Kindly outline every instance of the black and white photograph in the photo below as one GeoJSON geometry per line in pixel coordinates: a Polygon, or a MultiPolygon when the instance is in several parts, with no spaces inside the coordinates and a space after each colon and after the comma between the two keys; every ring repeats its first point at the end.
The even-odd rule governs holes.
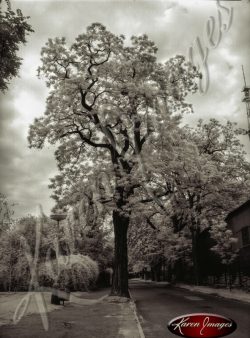
{"type": "Polygon", "coordinates": [[[203,338],[250,338],[250,0],[0,0],[0,338],[203,338]]]}

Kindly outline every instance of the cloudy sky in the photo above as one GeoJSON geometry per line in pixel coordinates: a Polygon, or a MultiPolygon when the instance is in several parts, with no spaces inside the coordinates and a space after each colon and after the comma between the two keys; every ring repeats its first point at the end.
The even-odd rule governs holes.
{"type": "MultiPolygon", "coordinates": [[[[207,44],[205,29],[207,21],[211,16],[218,27],[218,6],[214,0],[161,0],[148,1],[144,0],[114,1],[38,1],[12,1],[12,8],[20,8],[25,15],[31,17],[30,22],[35,32],[29,36],[26,46],[20,50],[23,61],[19,78],[13,79],[8,91],[4,95],[0,94],[0,111],[1,115],[0,136],[1,170],[0,191],[6,194],[10,200],[16,203],[15,214],[18,218],[28,213],[37,214],[37,204],[42,204],[45,212],[49,213],[53,203],[49,196],[52,192],[48,189],[49,177],[53,177],[57,170],[52,148],[37,150],[28,148],[27,137],[28,128],[33,119],[43,114],[45,107],[45,102],[48,92],[43,80],[39,80],[36,76],[36,70],[39,64],[41,48],[49,38],[65,36],[70,43],[93,22],[101,22],[111,31],[118,34],[123,34],[127,37],[144,33],[148,34],[151,39],[155,41],[159,49],[158,58],[163,61],[177,54],[187,55],[187,51],[198,36],[204,48],[207,44]]],[[[245,107],[241,101],[243,82],[241,65],[244,65],[247,80],[250,86],[250,2],[246,0],[240,1],[220,1],[221,5],[227,8],[232,8],[233,16],[231,26],[227,32],[223,31],[220,43],[213,49],[209,48],[207,61],[209,66],[210,79],[208,92],[203,95],[198,93],[189,98],[194,106],[194,114],[183,117],[186,123],[195,124],[199,118],[207,119],[214,117],[222,121],[231,120],[239,123],[240,127],[246,127],[247,123],[245,107]]],[[[220,8],[222,23],[227,24],[228,20],[228,10],[220,8]]],[[[250,160],[250,143],[246,136],[241,139],[245,146],[250,160]]]]}

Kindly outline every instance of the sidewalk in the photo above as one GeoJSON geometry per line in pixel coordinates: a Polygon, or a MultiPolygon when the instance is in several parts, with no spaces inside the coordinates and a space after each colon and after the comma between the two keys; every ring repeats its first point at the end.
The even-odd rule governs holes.
{"type": "Polygon", "coordinates": [[[231,291],[228,289],[221,289],[203,286],[188,285],[188,284],[181,283],[171,284],[168,282],[158,282],[150,280],[136,279],[137,278],[133,279],[134,282],[139,281],[137,282],[142,281],[151,285],[153,285],[159,287],[164,287],[171,286],[186,289],[190,291],[193,291],[205,294],[215,295],[221,297],[234,300],[241,301],[248,303],[250,303],[250,293],[235,289],[231,289],[231,291]]]}
{"type": "Polygon", "coordinates": [[[135,278],[131,278],[129,281],[134,283],[138,282],[140,282],[138,283],[143,282],[147,284],[154,285],[158,287],[163,287],[163,288],[167,286],[168,286],[172,285],[168,282],[166,281],[158,281],[160,282],[150,280],[150,279],[135,278]]]}
{"type": "Polygon", "coordinates": [[[210,287],[202,286],[187,285],[187,284],[178,283],[173,286],[193,291],[198,292],[205,294],[215,295],[218,296],[229,299],[247,302],[248,303],[250,303],[250,293],[235,289],[230,290],[228,289],[219,289],[210,287]]]}
{"type": "Polygon", "coordinates": [[[98,297],[96,300],[94,292],[89,295],[86,293],[82,295],[81,293],[74,294],[70,302],[65,303],[65,306],[57,306],[59,310],[55,311],[53,310],[47,314],[49,322],[49,328],[45,332],[41,319],[41,315],[38,313],[29,314],[21,319],[17,324],[5,325],[1,326],[0,331],[0,338],[11,338],[15,337],[22,338],[73,338],[136,338],[140,338],[140,335],[133,307],[133,303],[129,301],[127,302],[117,303],[105,295],[100,297],[101,293],[96,292],[98,297]]]}

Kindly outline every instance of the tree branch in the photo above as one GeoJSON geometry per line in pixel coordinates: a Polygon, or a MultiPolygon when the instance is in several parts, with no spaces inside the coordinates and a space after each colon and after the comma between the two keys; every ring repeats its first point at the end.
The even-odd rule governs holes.
{"type": "Polygon", "coordinates": [[[121,156],[124,156],[125,154],[129,148],[130,144],[128,134],[126,129],[122,129],[121,127],[120,131],[123,136],[124,134],[125,139],[124,144],[124,146],[121,152],[121,156]]]}
{"type": "Polygon", "coordinates": [[[98,80],[98,78],[93,80],[92,81],[86,89],[84,93],[83,91],[84,90],[80,87],[81,101],[82,106],[90,112],[92,109],[92,105],[87,104],[86,99],[86,97],[89,91],[95,84],[98,80]]]}
{"type": "Polygon", "coordinates": [[[146,220],[148,224],[149,224],[152,229],[157,230],[157,229],[154,224],[150,221],[151,220],[146,217],[146,220]]]}
{"type": "Polygon", "coordinates": [[[78,134],[82,140],[83,141],[92,146],[96,148],[103,148],[110,149],[110,145],[105,143],[98,143],[91,141],[91,139],[84,136],[82,132],[77,128],[77,129],[73,131],[69,131],[61,135],[60,138],[62,138],[66,136],[74,134],[78,134]]]}
{"type": "Polygon", "coordinates": [[[172,192],[168,191],[166,191],[160,194],[156,195],[155,195],[151,198],[143,199],[137,202],[140,203],[147,203],[155,201],[155,199],[161,198],[162,197],[167,196],[172,192]]]}

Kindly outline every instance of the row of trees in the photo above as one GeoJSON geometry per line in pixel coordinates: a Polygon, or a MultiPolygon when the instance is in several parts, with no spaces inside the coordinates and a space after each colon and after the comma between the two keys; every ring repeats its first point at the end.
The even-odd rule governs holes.
{"type": "Polygon", "coordinates": [[[212,251],[216,253],[224,265],[230,265],[236,257],[232,244],[236,241],[224,221],[225,217],[235,206],[239,205],[248,198],[250,189],[249,174],[249,164],[246,160],[244,150],[237,137],[241,131],[236,129],[235,125],[229,122],[225,126],[212,118],[208,123],[200,122],[196,128],[185,127],[181,129],[175,137],[172,144],[173,149],[172,153],[166,152],[155,152],[153,171],[161,178],[161,184],[168,185],[169,197],[161,207],[156,209],[154,204],[148,204],[145,212],[136,217],[128,239],[132,242],[131,260],[136,262],[142,260],[150,265],[157,265],[157,260],[164,260],[169,265],[173,264],[181,259],[185,261],[189,260],[193,268],[195,283],[200,283],[199,255],[198,250],[199,240],[204,231],[208,231],[213,242],[212,251]],[[138,223],[144,224],[142,229],[138,229],[138,223]],[[165,181],[162,181],[162,173],[164,173],[165,181]]]}

